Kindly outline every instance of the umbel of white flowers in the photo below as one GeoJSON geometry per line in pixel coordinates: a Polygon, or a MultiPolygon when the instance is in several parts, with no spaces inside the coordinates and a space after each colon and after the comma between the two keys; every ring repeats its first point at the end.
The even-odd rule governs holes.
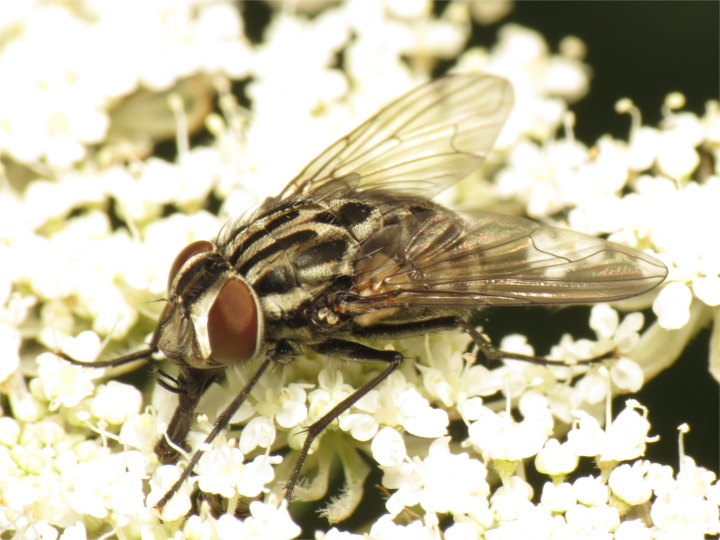
{"type": "MultiPolygon", "coordinates": [[[[515,200],[533,219],[610,239],[657,255],[671,271],[657,297],[622,306],[625,311],[652,306],[658,319],[646,328],[642,315],[597,305],[589,317],[595,340],[563,337],[549,356],[574,360],[615,349],[621,358],[605,367],[550,367],[511,362],[489,369],[465,355],[469,339],[460,331],[384,344],[414,359],[329,427],[311,457],[317,481],[299,486],[299,497],[324,494],[332,460],[338,457],[348,486],[325,512],[333,522],[359,512],[368,455],[382,468],[387,512],[365,528],[373,538],[510,538],[597,533],[618,539],[687,538],[719,533],[717,474],[698,466],[681,449],[679,468],[641,459],[652,432],[653,413],[632,400],[616,416],[606,410],[612,394],[634,392],[673,361],[697,329],[719,315],[720,259],[706,232],[720,230],[720,185],[716,168],[700,168],[701,154],[720,147],[720,107],[711,101],[702,117],[682,111],[677,94],[668,97],[660,127],[643,126],[638,112],[628,100],[618,105],[633,118],[628,141],[605,136],[589,148],[571,136],[553,137],[566,118],[567,104],[585,95],[589,83],[580,39],[566,38],[555,55],[536,31],[506,24],[492,49],[466,48],[470,18],[486,20],[502,4],[453,2],[438,16],[422,2],[352,0],[322,5],[313,17],[303,15],[310,2],[275,7],[260,44],[247,41],[242,15],[231,2],[142,2],[129,11],[123,3],[87,1],[81,3],[17,2],[0,12],[0,192],[0,387],[9,405],[0,422],[0,530],[17,538],[297,538],[302,532],[276,493],[292,467],[292,452],[282,460],[276,450],[300,446],[305,426],[372,377],[372,366],[327,364],[311,357],[265,376],[231,423],[242,428],[215,439],[188,481],[159,515],[152,506],[176,480],[184,465],[159,465],[153,449],[175,408],[174,395],[116,381],[113,371],[75,367],[44,351],[59,348],[82,361],[111,356],[145,341],[161,308],[172,258],[188,242],[214,238],[225,222],[279,191],[313,155],[397,96],[427,79],[439,59],[454,61],[452,71],[489,72],[505,77],[515,88],[516,108],[482,171],[442,196],[444,204],[469,209],[480,201],[490,210],[515,200]],[[205,510],[186,518],[194,488],[228,497],[231,509],[254,497],[243,520],[227,513],[216,520],[205,510]],[[153,143],[177,133],[179,155],[172,163],[151,155],[153,143]],[[251,110],[241,108],[228,92],[231,81],[247,79],[251,110]],[[547,479],[537,496],[520,473],[533,465],[547,479]],[[459,445],[446,437],[450,420],[467,424],[468,438],[459,445]],[[213,135],[209,144],[192,145],[186,135],[204,124],[213,135]],[[597,475],[579,476],[577,466],[590,458],[600,466],[597,475]],[[209,194],[222,202],[218,216],[203,210],[209,194]],[[648,509],[650,520],[626,519],[632,508],[648,509]],[[219,94],[220,113],[211,113],[214,93],[219,94]],[[330,61],[342,50],[342,67],[330,61]],[[566,223],[556,218],[570,208],[566,223]]],[[[247,372],[232,370],[201,402],[187,442],[197,449],[219,412],[245,384],[247,372]]],[[[533,354],[524,336],[512,334],[498,344],[505,350],[533,354]]],[[[340,524],[317,538],[362,538],[340,524]]],[[[713,342],[710,366],[717,377],[718,346],[713,342]]]]}

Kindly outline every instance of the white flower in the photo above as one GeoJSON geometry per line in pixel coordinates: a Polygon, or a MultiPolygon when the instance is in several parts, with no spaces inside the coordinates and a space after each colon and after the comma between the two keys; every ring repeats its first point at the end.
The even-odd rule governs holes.
{"type": "Polygon", "coordinates": [[[644,455],[646,443],[657,439],[648,437],[650,426],[647,416],[647,409],[634,400],[627,400],[626,407],[604,431],[595,419],[582,411],[576,411],[577,420],[573,428],[568,434],[568,443],[579,456],[596,456],[599,461],[625,461],[644,455]]]}
{"type": "Polygon", "coordinates": [[[633,130],[628,149],[629,166],[632,170],[639,171],[647,170],[651,167],[657,156],[659,136],[659,130],[644,126],[637,129],[633,130]]]}
{"type": "Polygon", "coordinates": [[[165,431],[159,429],[157,416],[147,413],[132,415],[122,425],[119,435],[119,441],[123,444],[136,448],[148,454],[152,452],[158,440],[158,436],[165,431]]]}
{"type": "MultiPolygon", "coordinates": [[[[644,319],[642,313],[630,313],[620,322],[618,312],[605,304],[600,304],[593,307],[591,311],[590,325],[599,337],[595,343],[589,340],[575,340],[565,334],[558,345],[552,348],[550,357],[579,361],[609,352],[614,351],[622,356],[609,365],[609,384],[606,376],[600,373],[598,367],[585,367],[581,365],[574,368],[575,372],[586,371],[585,375],[569,390],[570,396],[566,402],[578,408],[583,404],[595,405],[604,401],[609,390],[619,393],[636,392],[641,388],[645,380],[643,369],[632,358],[635,349],[640,341],[639,331],[642,327],[644,319]]],[[[567,415],[556,409],[557,403],[552,410],[563,420],[570,421],[567,415]]],[[[560,369],[552,367],[554,372],[560,374],[560,369]]]]}
{"type": "Polygon", "coordinates": [[[702,139],[702,129],[696,117],[688,113],[681,115],[675,115],[672,120],[675,125],[672,129],[661,132],[658,142],[657,159],[658,164],[666,175],[670,177],[683,177],[688,175],[699,165],[699,157],[694,148],[702,139]]]}
{"type": "Polygon", "coordinates": [[[635,520],[625,520],[615,529],[614,536],[615,540],[653,540],[653,535],[652,533],[641,520],[637,519],[635,520]]]}
{"type": "Polygon", "coordinates": [[[610,494],[608,487],[600,478],[591,477],[579,477],[573,484],[574,491],[578,502],[588,506],[598,506],[607,504],[610,494]]]}
{"type": "Polygon", "coordinates": [[[704,277],[699,277],[694,280],[692,284],[694,295],[705,303],[710,306],[716,306],[720,304],[720,279],[717,274],[704,277]]]}
{"type": "Polygon", "coordinates": [[[239,75],[244,69],[237,63],[248,60],[247,48],[243,44],[237,10],[213,6],[192,10],[179,6],[171,10],[174,16],[169,18],[162,3],[153,2],[131,13],[96,3],[83,15],[72,6],[44,5],[27,10],[16,22],[18,28],[0,57],[0,70],[3,80],[12,80],[13,84],[4,85],[0,95],[2,103],[15,103],[0,108],[0,120],[8,127],[0,141],[2,147],[17,160],[30,162],[39,161],[43,156],[51,166],[67,167],[86,156],[85,145],[103,141],[109,129],[109,113],[119,98],[131,92],[141,84],[148,88],[165,89],[177,80],[203,70],[209,72],[226,71],[239,75]],[[216,24],[212,33],[203,30],[218,10],[222,11],[223,26],[216,24]],[[133,41],[123,43],[123,28],[134,27],[133,41]],[[50,49],[44,45],[53,41],[56,45],[50,49]]]}
{"type": "Polygon", "coordinates": [[[465,522],[459,521],[449,526],[444,532],[444,536],[446,540],[472,540],[478,537],[478,536],[484,528],[477,525],[472,521],[465,522]]]}
{"type": "Polygon", "coordinates": [[[474,365],[461,353],[467,346],[468,339],[465,333],[454,332],[449,335],[443,335],[441,340],[429,335],[426,340],[428,347],[428,362],[430,366],[417,365],[423,376],[423,385],[432,397],[440,400],[445,407],[450,407],[476,396],[488,396],[496,393],[502,386],[502,380],[486,367],[482,365],[474,365]]]}
{"type": "Polygon", "coordinates": [[[91,411],[94,416],[111,424],[118,425],[122,425],[131,417],[139,413],[142,405],[142,397],[139,391],[135,387],[115,381],[109,381],[109,382],[97,388],[94,399],[92,400],[91,411]]]}
{"type": "Polygon", "coordinates": [[[469,439],[473,446],[488,459],[499,460],[515,461],[535,455],[544,445],[553,427],[553,421],[549,409],[542,409],[527,417],[518,423],[504,412],[496,413],[487,408],[481,408],[479,418],[470,425],[469,432],[469,439]]]}
{"type": "MultiPolygon", "coordinates": [[[[504,481],[502,486],[497,489],[490,498],[491,508],[495,518],[500,521],[511,521],[516,520],[523,515],[530,517],[527,512],[534,506],[531,501],[533,494],[533,490],[531,486],[518,476],[512,476],[504,481]]],[[[549,516],[549,508],[544,510],[549,516]]],[[[536,519],[534,522],[539,523],[536,519]]]]}
{"type": "Polygon", "coordinates": [[[373,525],[370,532],[370,537],[382,540],[435,540],[437,537],[437,531],[424,525],[421,520],[416,520],[406,525],[394,523],[392,516],[386,514],[380,517],[373,525]]]}
{"type": "Polygon", "coordinates": [[[193,515],[188,518],[183,527],[183,533],[185,538],[189,540],[201,539],[214,537],[215,529],[215,521],[210,519],[204,520],[199,515],[193,515]]]}
{"type": "Polygon", "coordinates": [[[0,356],[3,360],[0,366],[0,383],[5,381],[11,377],[16,371],[20,364],[19,350],[21,343],[21,335],[18,329],[8,324],[0,324],[0,356]]]}
{"type": "Polygon", "coordinates": [[[573,451],[567,443],[561,444],[557,439],[551,438],[546,442],[544,447],[538,452],[535,461],[535,466],[539,472],[553,476],[558,476],[565,475],[575,470],[578,464],[578,457],[573,451]]]}
{"type": "Polygon", "coordinates": [[[297,537],[302,530],[292,521],[287,508],[287,501],[282,500],[278,507],[271,503],[264,503],[260,501],[252,501],[249,506],[250,516],[242,521],[229,514],[222,515],[217,522],[217,536],[223,540],[232,540],[240,538],[254,539],[271,538],[278,540],[287,540],[297,537]]]}
{"type": "Polygon", "coordinates": [[[544,483],[541,499],[541,504],[547,507],[554,513],[565,512],[573,506],[576,502],[576,495],[572,485],[564,482],[559,484],[548,483],[544,483]]]}
{"type": "Polygon", "coordinates": [[[636,506],[642,504],[650,499],[652,491],[649,485],[643,480],[650,464],[649,462],[642,460],[629,465],[625,463],[614,469],[613,469],[608,480],[608,485],[612,489],[613,493],[631,505],[636,506]]]}
{"type": "Polygon", "coordinates": [[[275,477],[275,471],[273,467],[284,460],[281,456],[271,456],[259,455],[250,462],[246,464],[244,475],[237,479],[237,490],[239,494],[248,497],[257,497],[275,477]]]}
{"type": "Polygon", "coordinates": [[[240,450],[243,454],[247,454],[251,452],[258,446],[268,449],[275,439],[276,433],[275,425],[272,423],[272,419],[264,416],[259,416],[250,420],[244,428],[243,428],[239,443],[240,450]]]}
{"type": "Polygon", "coordinates": [[[466,453],[452,454],[449,450],[449,437],[438,439],[430,446],[428,456],[417,471],[420,477],[420,481],[424,488],[419,494],[420,505],[427,511],[432,512],[472,513],[478,511],[487,505],[486,497],[489,493],[489,487],[485,479],[487,471],[484,465],[478,460],[471,458],[466,453]]]}
{"type": "Polygon", "coordinates": [[[93,379],[98,377],[97,370],[89,369],[80,366],[72,365],[51,353],[42,353],[37,360],[39,367],[38,372],[39,378],[37,387],[42,393],[42,397],[50,401],[49,407],[52,412],[62,406],[67,407],[74,407],[85,397],[92,395],[94,388],[93,379]]]}
{"type": "Polygon", "coordinates": [[[307,408],[305,404],[306,398],[306,393],[303,386],[292,382],[288,387],[283,388],[279,400],[282,409],[277,413],[275,417],[279,425],[286,428],[293,427],[302,423],[307,417],[307,408]]]}
{"type": "Polygon", "coordinates": [[[311,423],[320,418],[353,392],[352,386],[343,383],[343,377],[342,372],[338,370],[330,371],[323,369],[318,376],[318,388],[312,391],[308,396],[309,407],[308,405],[309,415],[308,422],[311,423]]]}
{"type": "Polygon", "coordinates": [[[223,438],[219,438],[211,449],[204,453],[195,469],[199,486],[202,491],[219,494],[227,498],[234,496],[237,480],[245,475],[244,454],[238,449],[221,443],[223,438]]]}
{"type": "Polygon", "coordinates": [[[620,518],[617,509],[609,506],[591,507],[587,507],[581,504],[576,504],[567,510],[565,514],[565,518],[567,522],[566,534],[574,537],[587,531],[590,526],[593,531],[601,532],[610,532],[616,529],[620,523],[620,518]]]}
{"type": "Polygon", "coordinates": [[[13,446],[17,443],[21,430],[20,424],[15,419],[5,416],[0,417],[0,444],[8,448],[13,446]]]}
{"type": "Polygon", "coordinates": [[[359,441],[366,441],[371,439],[378,432],[379,424],[372,415],[364,414],[352,414],[352,413],[343,417],[339,422],[339,427],[344,431],[349,431],[353,438],[359,441]]]}
{"type": "Polygon", "coordinates": [[[689,309],[692,298],[692,293],[688,287],[678,282],[673,282],[664,287],[653,303],[653,311],[655,312],[662,327],[668,329],[677,329],[682,327],[690,320],[690,313],[689,309]]]}
{"type": "MultiPolygon", "coordinates": [[[[423,461],[416,458],[412,461],[382,466],[385,472],[384,483],[387,487],[398,490],[387,501],[387,508],[395,516],[404,507],[411,507],[419,503],[427,512],[480,513],[487,507],[486,497],[489,493],[489,487],[485,479],[487,472],[483,464],[465,454],[452,454],[449,450],[449,438],[445,437],[434,440],[430,447],[428,455],[423,461]]],[[[374,452],[378,452],[378,457],[387,463],[392,463],[396,459],[386,452],[381,453],[374,443],[374,452]]]]}
{"type": "Polygon", "coordinates": [[[644,381],[644,376],[642,368],[634,361],[625,357],[621,357],[611,365],[609,371],[611,380],[620,392],[618,393],[631,392],[637,392],[642,388],[644,381]]]}
{"type": "Polygon", "coordinates": [[[144,506],[143,480],[146,474],[146,465],[144,457],[137,451],[128,451],[123,453],[107,455],[102,458],[78,464],[72,472],[72,480],[73,490],[67,496],[73,509],[80,514],[87,514],[100,518],[107,516],[109,511],[130,516],[137,514],[144,506]]]}
{"type": "Polygon", "coordinates": [[[23,533],[23,538],[30,540],[55,540],[58,536],[58,531],[45,521],[38,521],[27,528],[23,533]]]}
{"type": "Polygon", "coordinates": [[[402,436],[393,427],[384,427],[373,439],[371,447],[374,459],[382,466],[389,467],[399,465],[405,461],[407,455],[405,445],[402,436]]]}
{"type": "Polygon", "coordinates": [[[445,411],[431,407],[428,400],[424,398],[412,384],[408,383],[402,373],[396,371],[381,385],[356,403],[355,409],[369,414],[353,414],[340,419],[340,429],[349,430],[357,440],[367,440],[374,435],[380,423],[389,426],[402,426],[407,432],[420,437],[437,437],[445,434],[449,420],[445,411]]]}
{"type": "Polygon", "coordinates": [[[84,523],[81,521],[79,521],[75,524],[70,526],[65,529],[60,537],[60,540],[87,540],[87,532],[84,523]]]}
{"type": "MultiPolygon", "coordinates": [[[[149,482],[150,491],[146,499],[146,505],[150,507],[155,506],[158,502],[178,480],[182,471],[181,467],[174,465],[162,465],[153,472],[149,482]]],[[[178,490],[162,509],[162,517],[164,521],[174,521],[186,515],[191,510],[191,503],[190,496],[194,488],[195,479],[189,478],[182,484],[178,490]]]]}
{"type": "Polygon", "coordinates": [[[652,505],[651,516],[658,529],[669,535],[677,535],[685,537],[718,534],[720,530],[720,512],[718,505],[716,474],[696,465],[690,457],[682,456],[682,466],[674,483],[666,470],[660,471],[650,469],[650,473],[655,473],[653,478],[649,473],[647,481],[652,485],[657,497],[652,505]]]}

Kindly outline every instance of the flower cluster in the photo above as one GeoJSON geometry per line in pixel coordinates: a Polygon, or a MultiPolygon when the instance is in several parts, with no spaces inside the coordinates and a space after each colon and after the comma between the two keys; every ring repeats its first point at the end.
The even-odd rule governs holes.
{"type": "MultiPolygon", "coordinates": [[[[438,513],[451,513],[455,523],[443,531],[445,537],[460,540],[484,537],[493,540],[519,538],[581,537],[600,533],[617,539],[646,538],[698,537],[718,529],[718,487],[716,474],[696,466],[691,458],[683,456],[681,470],[675,476],[671,467],[636,459],[644,454],[650,428],[646,410],[633,400],[628,400],[626,409],[604,431],[595,420],[580,413],[564,444],[547,435],[535,438],[537,445],[530,453],[536,454],[535,465],[538,471],[551,478],[544,484],[538,502],[533,501],[533,487],[517,474],[515,466],[524,454],[516,451],[518,425],[511,419],[499,417],[496,421],[506,427],[481,439],[471,433],[476,423],[471,424],[470,442],[487,450],[484,461],[465,453],[449,451],[449,438],[438,438],[429,446],[426,458],[408,456],[401,434],[391,428],[384,428],[372,442],[373,456],[384,470],[383,485],[395,491],[386,504],[388,512],[376,522],[369,535],[374,538],[436,538],[438,533],[438,513]],[[566,479],[577,467],[581,456],[594,456],[600,469],[600,475],[580,477],[571,482],[566,479]],[[408,508],[423,512],[423,518],[408,525],[394,523],[393,518],[408,508]],[[655,525],[652,532],[640,518],[629,518],[629,511],[642,508],[655,525]],[[487,462],[499,477],[502,486],[492,491],[487,480],[490,476],[487,462]],[[493,446],[506,449],[504,454],[489,449],[493,446]],[[676,511],[683,513],[682,523],[678,521],[676,511]],[[678,510],[696,504],[692,510],[678,510]]],[[[363,537],[359,535],[348,535],[334,529],[324,536],[325,540],[363,537]]]]}
{"type": "MultiPolygon", "coordinates": [[[[340,416],[314,444],[306,466],[312,478],[297,485],[299,499],[319,499],[327,493],[334,462],[340,461],[347,486],[323,512],[333,524],[361,511],[369,454],[382,470],[387,513],[368,525],[372,538],[505,538],[598,535],[620,539],[693,537],[720,532],[718,479],[681,452],[679,470],[643,459],[653,413],[632,400],[614,419],[608,405],[614,395],[633,392],[674,361],[699,326],[720,315],[720,259],[709,243],[688,241],[720,228],[714,207],[720,187],[716,169],[700,166],[705,156],[720,164],[720,105],[711,101],[703,117],[680,111],[680,96],[669,96],[660,127],[642,126],[638,110],[626,99],[617,106],[633,118],[628,141],[604,137],[590,148],[573,139],[567,107],[586,93],[590,83],[581,40],[567,37],[554,55],[540,34],[514,24],[504,26],[493,48],[465,48],[472,22],[494,21],[506,14],[507,2],[450,2],[438,16],[427,2],[349,0],[337,3],[295,2],[293,9],[273,3],[262,42],[252,45],[244,34],[245,20],[233,1],[151,0],[127,6],[98,0],[36,2],[19,0],[0,10],[0,348],[0,389],[8,406],[0,420],[0,532],[14,537],[77,540],[89,538],[294,538],[302,534],[281,494],[309,425],[377,374],[376,366],[334,364],[311,356],[264,374],[223,435],[205,445],[212,423],[245,385],[254,366],[233,368],[202,397],[186,443],[204,452],[192,474],[161,512],[153,507],[179,477],[192,455],[181,449],[180,463],[160,465],[154,451],[174,411],[176,397],[162,388],[116,381],[119,370],[72,366],[46,350],[58,348],[83,362],[106,358],[146,342],[161,308],[169,267],[177,251],[192,240],[214,238],[223,225],[282,188],[312,156],[398,95],[427,80],[438,61],[452,62],[452,71],[491,72],[511,81],[517,105],[484,169],[443,194],[444,202],[463,209],[498,208],[511,199],[538,221],[600,235],[650,253],[665,261],[671,273],[660,291],[619,305],[626,311],[652,306],[658,320],[645,327],[643,316],[600,305],[591,310],[592,340],[565,335],[552,350],[550,366],[511,361],[485,367],[468,352],[469,336],[455,332],[372,345],[402,351],[407,360],[398,371],[340,416]],[[227,513],[215,518],[207,504],[193,505],[194,489],[227,498],[227,513]],[[153,144],[175,136],[178,156],[170,161],[152,155],[153,144]],[[524,468],[533,467],[547,479],[538,495],[524,477],[524,468]],[[613,350],[618,358],[603,366],[575,362],[613,350]],[[240,79],[251,108],[242,108],[229,89],[240,79]],[[190,145],[189,134],[205,126],[212,139],[202,145],[190,145]],[[600,474],[582,477],[577,467],[594,458],[600,474]],[[450,426],[468,430],[462,441],[448,437],[450,426]],[[205,210],[207,198],[223,201],[218,211],[205,210]],[[565,124],[565,139],[553,136],[565,124]]],[[[499,344],[503,350],[533,355],[525,336],[511,334],[499,344]]],[[[362,538],[334,528],[317,538],[362,538]]],[[[713,373],[720,379],[720,354],[716,347],[710,356],[713,373]]]]}

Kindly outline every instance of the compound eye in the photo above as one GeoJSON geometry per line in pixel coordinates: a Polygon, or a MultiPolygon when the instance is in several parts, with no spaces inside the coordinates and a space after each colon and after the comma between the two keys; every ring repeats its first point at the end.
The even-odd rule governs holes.
{"type": "Polygon", "coordinates": [[[230,278],[220,291],[209,312],[207,327],[210,348],[215,363],[225,365],[245,362],[251,359],[256,353],[258,349],[258,307],[255,297],[246,283],[240,279],[230,278]]]}
{"type": "Polygon", "coordinates": [[[177,274],[186,262],[196,255],[204,252],[213,251],[213,245],[211,242],[204,240],[199,240],[191,243],[183,248],[176,257],[170,269],[168,283],[168,290],[169,290],[177,274]]]}

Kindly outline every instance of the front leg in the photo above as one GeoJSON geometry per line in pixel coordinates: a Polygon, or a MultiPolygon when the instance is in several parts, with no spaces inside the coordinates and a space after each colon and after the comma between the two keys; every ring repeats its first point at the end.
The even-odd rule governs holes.
{"type": "Polygon", "coordinates": [[[178,447],[188,450],[186,443],[186,438],[194,418],[194,412],[200,400],[209,387],[221,374],[222,370],[199,369],[187,367],[182,370],[177,380],[160,371],[157,372],[158,384],[167,390],[178,395],[178,404],[169,423],[164,436],[160,438],[155,447],[155,452],[161,464],[175,464],[179,457],[178,447]]]}
{"type": "Polygon", "coordinates": [[[267,368],[274,363],[287,363],[295,353],[293,348],[285,342],[280,342],[275,348],[270,350],[245,385],[242,390],[223,411],[218,417],[214,424],[213,428],[206,437],[202,444],[194,453],[187,465],[173,485],[156,504],[157,508],[162,509],[180,488],[190,475],[205,451],[219,434],[227,428],[232,417],[244,402],[267,368]]]}

